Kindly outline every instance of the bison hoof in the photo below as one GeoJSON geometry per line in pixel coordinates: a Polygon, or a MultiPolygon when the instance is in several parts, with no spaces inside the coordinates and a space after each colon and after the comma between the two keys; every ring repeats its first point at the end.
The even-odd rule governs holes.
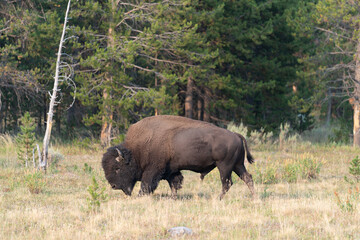
{"type": "Polygon", "coordinates": [[[225,194],[221,193],[223,194],[221,194],[218,196],[219,200],[222,200],[224,198],[225,194]]]}

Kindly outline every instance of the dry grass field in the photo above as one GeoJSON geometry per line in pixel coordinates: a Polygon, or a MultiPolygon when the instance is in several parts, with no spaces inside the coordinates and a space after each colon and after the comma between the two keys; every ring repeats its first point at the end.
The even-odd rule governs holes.
{"type": "Polygon", "coordinates": [[[251,149],[257,164],[246,166],[255,179],[258,198],[252,199],[246,185],[233,173],[234,184],[222,202],[218,200],[221,186],[217,170],[212,171],[201,183],[199,174],[184,171],[184,183],[177,200],[171,199],[168,183],[163,180],[153,195],[144,197],[137,197],[138,183],[132,197],[126,197],[122,191],[113,191],[104,178],[100,163],[103,150],[91,150],[58,145],[51,148],[59,157],[51,164],[47,173],[34,175],[32,170],[20,167],[16,161],[16,155],[11,140],[4,137],[0,146],[0,239],[174,239],[168,232],[171,227],[184,226],[193,229],[193,235],[179,237],[183,239],[360,239],[360,199],[356,185],[351,185],[344,180],[345,175],[349,176],[349,162],[360,154],[360,150],[347,146],[325,146],[306,144],[298,144],[281,149],[274,148],[266,150],[251,149]],[[299,166],[308,159],[317,164],[315,174],[307,177],[298,173],[291,175],[291,166],[299,166]],[[99,198],[100,207],[95,207],[89,202],[90,196],[88,189],[92,184],[93,175],[98,182],[100,195],[107,195],[105,202],[99,198]],[[101,194],[103,186],[106,190],[101,194]]]}

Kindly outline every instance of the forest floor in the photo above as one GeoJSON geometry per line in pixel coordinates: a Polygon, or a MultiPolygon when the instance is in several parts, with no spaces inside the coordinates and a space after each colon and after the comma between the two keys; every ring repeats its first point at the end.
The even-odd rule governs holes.
{"type": "Polygon", "coordinates": [[[46,174],[37,174],[29,168],[20,167],[16,160],[16,155],[12,146],[0,146],[0,239],[173,239],[168,230],[174,227],[183,226],[192,229],[193,234],[181,238],[188,239],[360,239],[360,203],[359,184],[350,184],[344,180],[344,176],[351,177],[349,170],[350,163],[356,156],[360,156],[360,150],[349,146],[331,146],[304,144],[298,144],[282,149],[273,148],[265,150],[253,149],[252,153],[256,160],[254,165],[245,165],[256,181],[255,186],[258,198],[252,199],[248,187],[233,173],[234,184],[221,202],[218,198],[221,188],[218,170],[213,170],[201,183],[200,174],[184,171],[184,183],[177,200],[170,199],[170,190],[166,181],[162,181],[152,196],[138,197],[139,183],[134,188],[133,196],[128,197],[121,191],[114,191],[106,181],[101,166],[102,150],[82,149],[71,146],[56,145],[52,147],[54,157],[46,174]],[[298,170],[303,162],[314,164],[316,171],[307,177],[298,170]],[[88,190],[90,185],[94,187],[93,176],[100,186],[92,198],[88,190]],[[104,202],[102,196],[107,197],[104,202]]]}

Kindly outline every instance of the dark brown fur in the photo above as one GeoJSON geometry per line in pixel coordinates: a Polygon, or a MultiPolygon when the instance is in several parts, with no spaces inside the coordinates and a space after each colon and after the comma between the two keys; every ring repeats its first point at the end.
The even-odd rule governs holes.
{"type": "Polygon", "coordinates": [[[181,188],[183,177],[180,170],[189,170],[201,173],[202,178],[213,169],[217,167],[220,173],[223,188],[220,197],[221,199],[229,189],[232,184],[231,175],[233,171],[247,184],[253,194],[254,192],[253,183],[251,175],[246,170],[244,165],[245,151],[250,164],[254,161],[252,156],[249,151],[245,138],[239,134],[235,134],[227,130],[205,122],[174,116],[156,116],[143,119],[129,128],[124,144],[109,148],[103,157],[102,162],[106,178],[114,189],[122,189],[126,194],[130,195],[134,186],[137,181],[141,181],[140,195],[152,193],[156,188],[161,179],[167,180],[172,190],[172,195],[176,195],[177,190],[181,188]]]}

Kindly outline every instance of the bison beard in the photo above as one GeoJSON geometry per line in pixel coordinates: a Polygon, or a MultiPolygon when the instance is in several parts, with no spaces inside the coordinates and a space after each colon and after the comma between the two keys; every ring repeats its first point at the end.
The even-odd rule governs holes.
{"type": "Polygon", "coordinates": [[[189,170],[201,173],[201,180],[208,173],[216,167],[219,169],[222,185],[222,191],[220,195],[221,200],[232,185],[231,176],[233,171],[246,183],[253,195],[254,189],[252,177],[247,171],[244,165],[245,151],[249,164],[254,161],[252,156],[247,146],[247,142],[242,135],[233,133],[227,130],[208,123],[177,116],[156,116],[143,119],[130,127],[123,144],[109,148],[103,156],[102,164],[106,178],[113,189],[119,189],[123,190],[125,194],[130,195],[136,182],[141,180],[141,187],[139,195],[148,194],[152,193],[157,187],[160,180],[167,180],[171,189],[173,197],[176,197],[177,190],[181,188],[183,177],[180,170],[189,170]]]}

